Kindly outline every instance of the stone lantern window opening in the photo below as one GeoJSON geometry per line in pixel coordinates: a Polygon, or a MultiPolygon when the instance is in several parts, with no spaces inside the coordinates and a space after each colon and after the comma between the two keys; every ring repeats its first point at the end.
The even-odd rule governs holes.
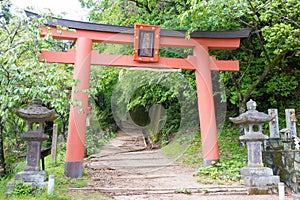
{"type": "Polygon", "coordinates": [[[260,124],[253,124],[253,132],[256,133],[262,133],[262,125],[260,124]]]}
{"type": "Polygon", "coordinates": [[[262,125],[260,124],[249,124],[248,126],[244,126],[245,134],[250,134],[254,133],[255,134],[262,134],[262,125]]]}
{"type": "Polygon", "coordinates": [[[284,133],[284,139],[290,138],[289,133],[284,133]]]}
{"type": "Polygon", "coordinates": [[[36,131],[41,132],[44,128],[44,123],[43,123],[36,121],[28,121],[28,131],[36,131]]]}

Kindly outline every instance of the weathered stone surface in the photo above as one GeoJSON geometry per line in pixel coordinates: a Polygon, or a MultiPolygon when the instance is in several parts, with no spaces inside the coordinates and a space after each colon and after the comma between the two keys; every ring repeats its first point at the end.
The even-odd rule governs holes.
{"type": "Polygon", "coordinates": [[[271,168],[265,167],[245,167],[241,169],[240,172],[242,176],[272,176],[273,174],[273,170],[271,168]]]}
{"type": "Polygon", "coordinates": [[[266,166],[267,166],[273,169],[274,173],[275,174],[280,176],[282,182],[283,182],[294,192],[299,192],[300,188],[299,187],[300,179],[299,181],[300,175],[300,164],[299,159],[300,151],[292,150],[268,150],[263,152],[263,160],[266,166]]]}
{"type": "MultiPolygon", "coordinates": [[[[34,99],[33,105],[23,109],[15,110],[15,113],[20,117],[24,119],[28,120],[28,131],[24,134],[21,135],[21,138],[25,140],[27,144],[26,165],[25,170],[16,174],[15,179],[18,180],[22,180],[26,184],[33,186],[39,187],[43,187],[47,185],[46,178],[47,180],[47,175],[45,171],[41,171],[40,168],[41,149],[42,141],[46,140],[50,137],[44,134],[44,125],[45,121],[54,120],[56,117],[54,113],[54,110],[50,110],[42,106],[42,103],[40,99],[34,99]]],[[[11,188],[8,189],[11,190],[11,188]]]]}
{"type": "MultiPolygon", "coordinates": [[[[42,106],[42,103],[40,99],[34,99],[33,101],[33,105],[19,110],[14,110],[17,115],[21,118],[28,120],[37,119],[47,119],[53,117],[51,116],[55,115],[54,110],[50,110],[45,107],[42,106]]],[[[44,120],[46,121],[48,120],[44,120]]]]}
{"type": "Polygon", "coordinates": [[[271,168],[263,167],[262,156],[262,142],[269,138],[262,134],[262,125],[263,123],[271,121],[273,117],[269,115],[256,111],[256,104],[254,101],[250,100],[247,104],[248,111],[235,118],[230,118],[231,121],[237,124],[244,124],[244,129],[245,135],[240,136],[239,140],[247,142],[248,156],[248,167],[242,168],[240,171],[242,179],[247,187],[250,194],[267,194],[273,188],[277,188],[277,184],[279,183],[279,176],[274,176],[271,168]]]}
{"type": "Polygon", "coordinates": [[[243,135],[239,137],[239,139],[247,142],[248,141],[262,141],[268,139],[268,137],[260,133],[250,133],[243,135]]]}
{"type": "MultiPolygon", "coordinates": [[[[286,119],[286,128],[279,131],[278,125],[270,123],[270,133],[274,132],[275,136],[278,131],[280,134],[280,138],[276,139],[276,143],[274,142],[275,138],[272,138],[266,141],[266,146],[263,152],[263,160],[266,166],[272,168],[275,174],[280,176],[281,181],[285,183],[293,192],[298,193],[300,189],[300,152],[296,147],[297,143],[296,122],[297,121],[294,109],[285,109],[286,119]]],[[[269,114],[278,115],[276,109],[269,109],[269,114]]]]}
{"type": "MultiPolygon", "coordinates": [[[[295,156],[295,162],[299,162],[300,164],[300,153],[296,153],[295,156]]],[[[298,152],[298,151],[297,150],[297,152],[298,152]]],[[[299,152],[300,152],[300,151],[299,150],[299,152]]]]}
{"type": "Polygon", "coordinates": [[[262,142],[258,141],[249,141],[247,142],[248,154],[248,167],[263,167],[262,156],[262,148],[261,146],[262,142]]]}
{"type": "Polygon", "coordinates": [[[14,183],[13,182],[9,182],[7,188],[7,192],[5,193],[9,194],[13,194],[12,193],[14,187],[14,183]]]}
{"type": "Polygon", "coordinates": [[[230,118],[231,121],[237,124],[260,123],[268,122],[272,120],[272,117],[266,114],[259,112],[255,110],[250,110],[252,111],[248,111],[235,118],[230,118]]]}
{"type": "Polygon", "coordinates": [[[240,124],[260,124],[271,121],[273,118],[273,117],[264,113],[256,111],[256,103],[252,100],[251,100],[247,103],[247,107],[248,111],[244,113],[243,113],[239,116],[234,118],[230,118],[230,119],[233,123],[240,124]]]}
{"type": "Polygon", "coordinates": [[[246,176],[242,178],[247,186],[252,187],[258,187],[258,191],[261,187],[263,189],[267,187],[272,187],[272,185],[277,184],[281,181],[280,180],[279,176],[246,176]]]}
{"type": "Polygon", "coordinates": [[[47,186],[48,182],[46,181],[47,179],[47,173],[44,171],[38,171],[40,172],[34,171],[24,171],[17,173],[15,177],[15,180],[21,180],[26,184],[28,184],[34,187],[43,187],[47,186]]]}
{"type": "Polygon", "coordinates": [[[274,176],[273,173],[272,169],[265,167],[260,167],[262,168],[256,167],[252,167],[254,168],[248,167],[246,167],[241,169],[241,178],[244,182],[248,189],[250,195],[251,194],[266,194],[270,193],[273,189],[276,189],[276,185],[280,182],[280,177],[278,176],[274,176]]]}
{"type": "Polygon", "coordinates": [[[279,131],[278,114],[278,110],[276,109],[268,109],[268,113],[273,119],[269,122],[270,138],[280,138],[279,131]]]}
{"type": "Polygon", "coordinates": [[[293,136],[297,136],[296,124],[297,118],[296,120],[295,109],[285,109],[286,119],[286,127],[291,130],[291,135],[293,136]]]}
{"type": "Polygon", "coordinates": [[[20,138],[24,139],[25,140],[30,140],[43,141],[49,139],[49,136],[45,134],[35,131],[29,131],[26,133],[21,135],[20,138]]]}
{"type": "Polygon", "coordinates": [[[16,180],[20,179],[24,181],[25,182],[29,182],[42,183],[46,181],[47,177],[47,173],[44,171],[38,171],[40,172],[34,171],[24,171],[17,173],[15,177],[16,180]]]}

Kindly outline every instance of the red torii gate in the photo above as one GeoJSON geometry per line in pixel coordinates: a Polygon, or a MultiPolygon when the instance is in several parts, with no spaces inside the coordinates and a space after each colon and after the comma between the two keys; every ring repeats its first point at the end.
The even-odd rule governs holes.
{"type": "MultiPolygon", "coordinates": [[[[70,50],[67,52],[59,52],[41,51],[40,61],[45,60],[50,63],[57,63],[74,64],[74,71],[73,78],[79,81],[78,85],[73,88],[72,98],[82,102],[82,107],[75,107],[71,106],[70,111],[65,169],[65,175],[72,178],[77,178],[81,176],[82,172],[82,163],[84,155],[84,146],[86,127],[86,118],[88,106],[88,96],[85,91],[89,89],[90,75],[90,65],[109,66],[163,68],[195,70],[197,89],[201,136],[204,166],[209,166],[214,161],[219,161],[219,156],[216,121],[213,96],[211,74],[211,70],[226,71],[239,71],[239,61],[230,61],[218,60],[209,57],[209,50],[233,50],[238,48],[240,44],[240,38],[248,37],[250,29],[235,31],[195,32],[191,34],[191,39],[186,39],[184,31],[161,30],[160,37],[160,47],[187,48],[192,48],[194,56],[190,56],[186,59],[178,58],[160,58],[158,63],[145,63],[134,61],[133,56],[113,55],[104,55],[92,50],[92,42],[99,42],[130,45],[133,45],[134,39],[133,34],[135,29],[128,27],[106,25],[62,19],[56,19],[56,22],[49,21],[44,27],[40,27],[43,36],[49,33],[56,39],[76,41],[76,50],[70,50]],[[56,28],[57,25],[64,26],[75,30],[74,33],[56,28]],[[46,26],[51,26],[50,31],[46,26]],[[84,109],[84,113],[78,111],[84,109]]],[[[26,12],[28,16],[37,15],[30,12],[26,12]]]]}

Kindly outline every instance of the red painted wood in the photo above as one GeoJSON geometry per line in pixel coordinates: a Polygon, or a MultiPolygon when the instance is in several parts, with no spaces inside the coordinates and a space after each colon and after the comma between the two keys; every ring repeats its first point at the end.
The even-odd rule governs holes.
{"type": "Polygon", "coordinates": [[[208,53],[208,47],[201,46],[194,49],[194,54],[196,55],[197,59],[194,65],[196,68],[195,75],[196,73],[196,84],[198,99],[198,104],[200,124],[202,148],[203,157],[205,162],[215,161],[219,161],[219,155],[217,134],[217,130],[215,112],[213,95],[213,91],[211,75],[211,71],[209,67],[206,67],[211,64],[208,53]]]}
{"type": "Polygon", "coordinates": [[[210,66],[211,70],[218,71],[239,71],[239,61],[233,60],[218,60],[214,57],[210,57],[210,62],[211,60],[210,66]]]}
{"type": "Polygon", "coordinates": [[[137,67],[158,68],[164,68],[183,69],[194,70],[194,68],[192,64],[188,61],[184,59],[174,58],[160,58],[159,62],[157,63],[144,63],[136,61],[133,60],[133,56],[128,56],[110,55],[100,54],[96,51],[93,51],[92,60],[92,64],[95,65],[112,66],[133,67],[137,67]]]}
{"type": "MultiPolygon", "coordinates": [[[[105,54],[99,54],[98,51],[92,51],[91,65],[107,66],[126,67],[131,67],[166,68],[179,69],[190,70],[194,70],[195,68],[192,63],[197,59],[195,56],[190,56],[186,59],[176,58],[160,58],[160,63],[143,63],[134,61],[132,56],[111,55],[105,54]]],[[[75,50],[70,50],[67,52],[60,52],[42,51],[40,59],[42,61],[46,61],[49,63],[74,64],[75,54],[75,50]]],[[[220,71],[239,71],[239,61],[234,61],[218,60],[211,56],[210,65],[211,70],[220,71]]]]}
{"type": "MultiPolygon", "coordinates": [[[[75,30],[75,32],[72,32],[64,30],[59,30],[55,27],[51,27],[50,29],[46,27],[41,27],[42,35],[46,35],[47,33],[51,34],[53,38],[63,40],[76,40],[77,38],[84,37],[89,38],[93,40],[93,42],[102,42],[107,43],[120,44],[133,45],[134,41],[133,35],[129,34],[114,33],[102,32],[96,32],[84,30],[75,30]]],[[[221,39],[223,38],[202,38],[190,39],[174,37],[160,37],[160,46],[163,47],[189,48],[192,48],[198,45],[206,46],[210,49],[219,50],[231,49],[235,49],[239,47],[240,43],[240,38],[221,39]]]]}
{"type": "Polygon", "coordinates": [[[86,118],[88,109],[88,94],[85,92],[89,89],[90,75],[91,58],[92,44],[92,40],[85,38],[78,38],[76,43],[77,49],[76,55],[74,59],[75,63],[73,76],[74,80],[78,80],[78,84],[73,87],[71,101],[77,101],[81,102],[81,106],[70,106],[70,111],[68,132],[67,145],[66,157],[66,161],[70,163],[73,162],[82,162],[84,155],[84,146],[86,126],[86,118]]]}
{"type": "Polygon", "coordinates": [[[75,62],[75,57],[76,51],[74,50],[70,50],[69,48],[68,52],[60,52],[46,51],[42,51],[40,57],[40,61],[43,62],[53,63],[70,64],[74,64],[75,62]]]}

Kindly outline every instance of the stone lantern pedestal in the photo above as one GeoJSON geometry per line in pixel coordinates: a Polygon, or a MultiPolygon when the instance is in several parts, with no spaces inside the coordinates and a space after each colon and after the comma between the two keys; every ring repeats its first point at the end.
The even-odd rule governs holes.
{"type": "Polygon", "coordinates": [[[244,126],[245,135],[240,136],[240,140],[246,142],[248,151],[248,166],[241,169],[240,171],[241,177],[247,187],[250,194],[266,194],[270,192],[270,190],[276,187],[280,181],[279,176],[274,176],[272,168],[264,167],[262,161],[262,142],[269,138],[262,134],[262,123],[268,122],[272,120],[272,117],[256,110],[256,104],[254,101],[250,100],[247,104],[248,111],[235,118],[229,118],[233,123],[240,124],[244,126]]]}
{"type": "Polygon", "coordinates": [[[40,99],[34,99],[32,106],[19,110],[15,110],[15,112],[19,117],[24,119],[28,121],[28,131],[20,136],[23,139],[27,142],[26,165],[25,170],[16,174],[15,179],[18,180],[22,180],[26,183],[38,187],[42,187],[46,185],[47,173],[40,169],[41,147],[43,141],[48,139],[48,135],[44,134],[44,125],[46,121],[53,121],[56,117],[53,110],[49,110],[45,107],[43,107],[40,99]]]}

